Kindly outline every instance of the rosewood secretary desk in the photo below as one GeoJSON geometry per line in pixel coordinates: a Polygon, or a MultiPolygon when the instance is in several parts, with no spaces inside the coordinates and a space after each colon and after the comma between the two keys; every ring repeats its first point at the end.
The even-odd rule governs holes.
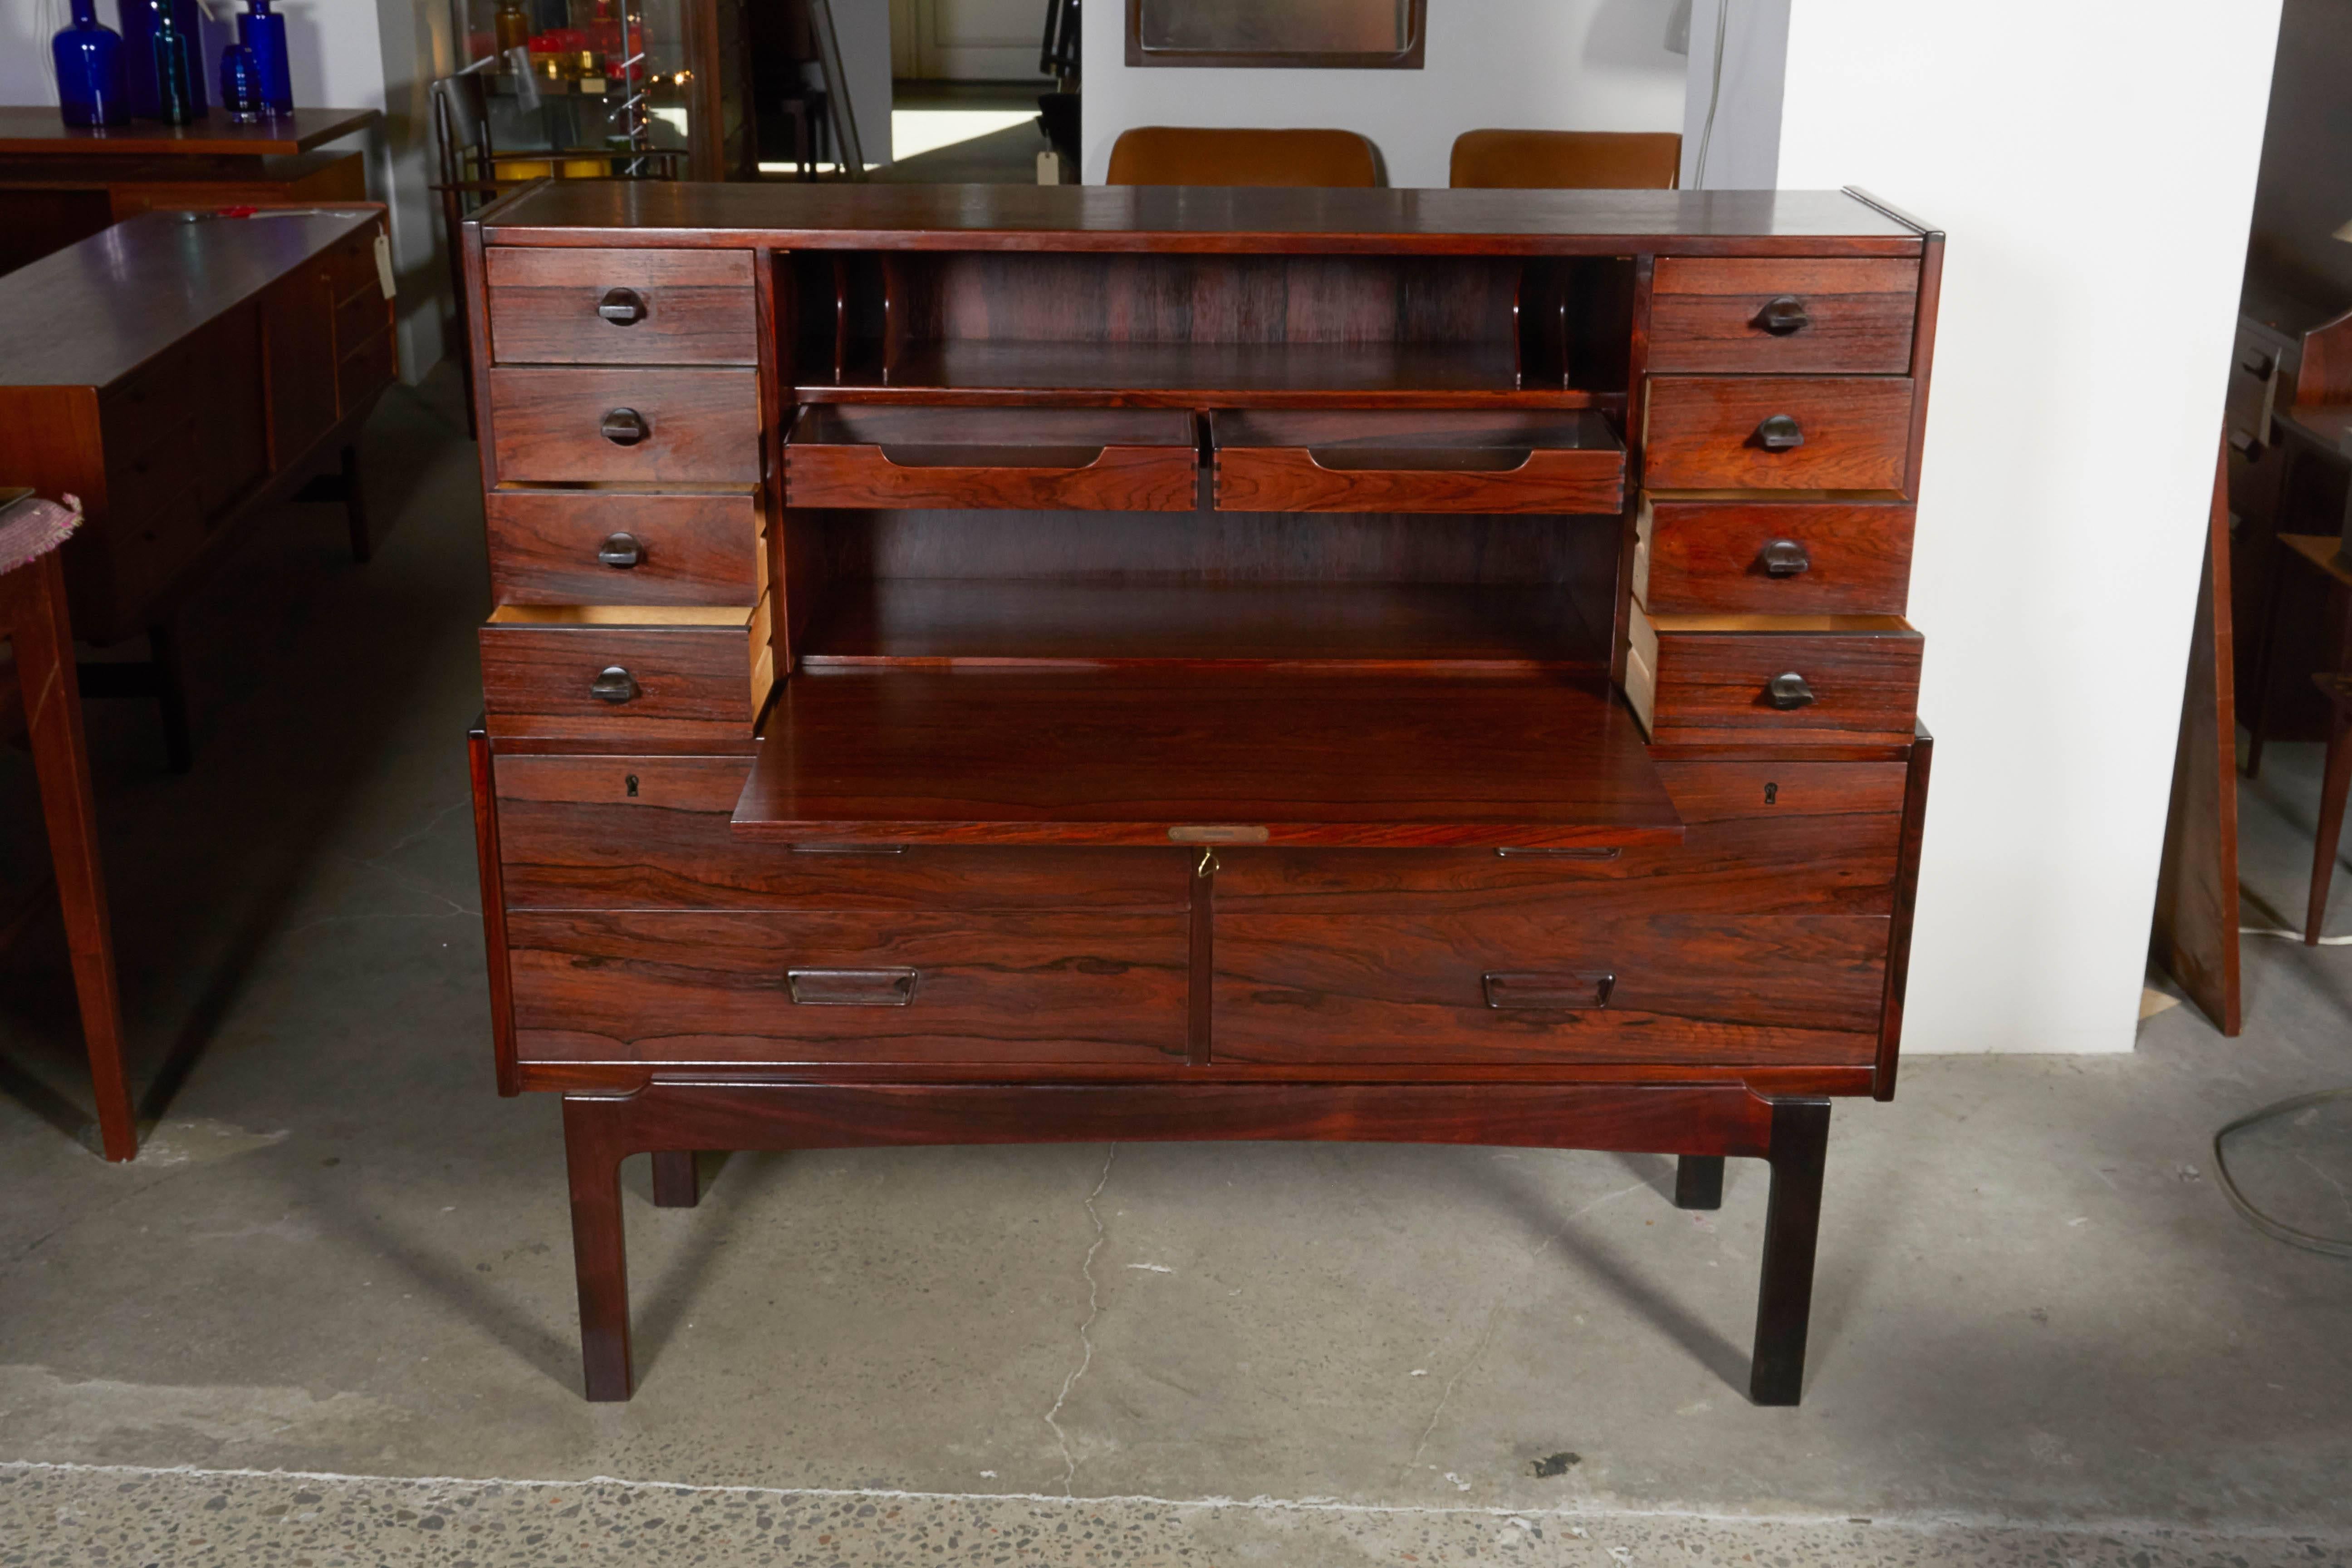
{"type": "Polygon", "coordinates": [[[1727,1154],[1768,1159],[1772,1173],[1751,1394],[1767,1405],[1799,1399],[1831,1097],[1892,1094],[1930,742],[1914,722],[1922,641],[1904,619],[1942,236],[1863,193],[1581,192],[555,184],[487,207],[464,232],[496,609],[480,635],[487,716],[471,742],[499,1089],[562,1092],[589,1397],[632,1390],[618,1162],[653,1152],[657,1202],[694,1202],[693,1150],[1084,1140],[1345,1138],[1674,1152],[1679,1204],[1714,1206],[1727,1154]]]}

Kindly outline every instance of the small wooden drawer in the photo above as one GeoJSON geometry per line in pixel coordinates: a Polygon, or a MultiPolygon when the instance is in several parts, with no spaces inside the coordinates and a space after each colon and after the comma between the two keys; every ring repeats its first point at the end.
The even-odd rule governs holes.
{"type": "Polygon", "coordinates": [[[1910,370],[1920,265],[1915,260],[1846,258],[1661,258],[1655,267],[1647,364],[1653,372],[1907,374],[1910,370]]]}
{"type": "Polygon", "coordinates": [[[1645,498],[1638,511],[1633,578],[1634,596],[1644,608],[1659,614],[1901,614],[1906,608],[1915,510],[1909,502],[1748,502],[1645,498]]]}
{"type": "Polygon", "coordinates": [[[339,304],[363,292],[371,292],[380,305],[389,308],[374,254],[374,241],[389,230],[381,218],[377,223],[347,237],[329,250],[322,259],[332,300],[339,304]]]}
{"type": "Polygon", "coordinates": [[[1487,910],[1303,915],[1219,908],[1214,925],[1213,1058],[1220,1063],[1391,1065],[1579,1063],[1822,1065],[1868,1061],[1874,1052],[1891,922],[1882,916],[1702,914],[1664,904],[1591,910],[1581,893],[1487,910]]]}
{"type": "Polygon", "coordinates": [[[339,358],[344,357],[395,326],[393,307],[372,279],[366,289],[333,305],[334,348],[339,358]]]}
{"type": "Polygon", "coordinates": [[[1631,641],[1624,686],[1628,700],[1654,742],[1781,742],[1908,744],[1913,740],[1923,639],[1901,616],[1655,616],[1635,609],[1631,616],[1631,641]]]}
{"type": "Polygon", "coordinates": [[[488,391],[498,479],[509,483],[633,482],[649,484],[755,484],[762,478],[757,372],[746,369],[544,369],[494,367],[488,374],[488,391]]]}
{"type": "Polygon", "coordinates": [[[609,912],[511,914],[508,937],[518,1056],[525,1062],[646,1062],[668,1064],[1118,1063],[1163,1066],[1183,1060],[1187,1049],[1188,933],[1181,914],[1035,913],[976,916],[968,912],[734,913],[609,912]]]}
{"type": "Polygon", "coordinates": [[[1108,849],[867,844],[770,845],[739,838],[730,823],[750,770],[749,757],[503,754],[494,765],[505,897],[509,908],[589,910],[728,909],[850,911],[933,910],[1155,910],[1179,915],[1187,908],[1198,851],[1184,848],[1108,849]]]}
{"type": "Polygon", "coordinates": [[[1906,377],[1763,376],[1745,378],[1655,376],[1648,381],[1643,482],[1656,489],[1901,490],[1905,485],[1914,384],[1906,377]]]}
{"type": "Polygon", "coordinates": [[[1252,410],[1218,412],[1213,419],[1217,509],[1253,511],[1360,511],[1591,514],[1617,512],[1622,508],[1625,452],[1605,417],[1593,410],[1502,413],[1252,410]]]}
{"type": "Polygon", "coordinates": [[[602,487],[562,489],[494,489],[485,495],[493,597],[502,605],[719,605],[758,603],[768,584],[758,492],[745,489],[673,494],[602,487]]]}
{"type": "Polygon", "coordinates": [[[757,310],[752,253],[745,250],[586,248],[493,246],[485,252],[492,355],[499,363],[754,364],[757,361],[757,310]]]}
{"type": "Polygon", "coordinates": [[[1192,416],[1181,411],[1112,409],[952,409],[909,407],[812,405],[802,410],[786,444],[787,497],[795,507],[1164,510],[1192,510],[1198,500],[1198,463],[1192,416]]]}
{"type": "Polygon", "coordinates": [[[641,606],[499,606],[480,631],[480,647],[488,728],[493,735],[659,736],[680,740],[739,738],[746,734],[765,706],[774,679],[768,600],[755,609],[641,606]]]}

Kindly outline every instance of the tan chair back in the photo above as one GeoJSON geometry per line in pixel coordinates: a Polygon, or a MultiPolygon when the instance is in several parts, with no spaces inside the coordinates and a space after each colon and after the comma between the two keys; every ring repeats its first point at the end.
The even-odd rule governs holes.
{"type": "Polygon", "coordinates": [[[1544,131],[1478,130],[1463,133],[1453,144],[1449,184],[1461,188],[1670,189],[1677,187],[1682,137],[1677,133],[1628,133],[1544,131]]]}
{"type": "Polygon", "coordinates": [[[1122,132],[1112,148],[1107,183],[1113,185],[1372,187],[1382,184],[1377,149],[1359,132],[1338,131],[1154,127],[1137,127],[1122,132]]]}

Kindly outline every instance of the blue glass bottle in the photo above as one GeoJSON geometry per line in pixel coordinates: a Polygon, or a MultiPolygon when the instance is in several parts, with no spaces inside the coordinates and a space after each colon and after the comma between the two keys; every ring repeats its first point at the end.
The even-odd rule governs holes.
{"type": "Polygon", "coordinates": [[[56,33],[52,45],[61,115],[66,125],[84,128],[123,124],[132,117],[120,37],[97,20],[93,0],[72,0],[72,25],[56,33]]]}
{"type": "Polygon", "coordinates": [[[224,47],[220,68],[221,106],[233,124],[257,123],[262,117],[264,105],[261,93],[260,78],[250,49],[243,44],[233,43],[224,47]]]}
{"type": "Polygon", "coordinates": [[[205,110],[199,88],[201,78],[193,32],[182,28],[174,5],[158,5],[150,40],[155,76],[157,112],[155,118],[173,125],[187,124],[199,118],[205,110]]]}
{"type": "Polygon", "coordinates": [[[285,16],[271,11],[270,0],[248,0],[250,9],[236,16],[238,41],[250,51],[258,75],[264,109],[271,114],[291,114],[293,104],[285,16]]]}

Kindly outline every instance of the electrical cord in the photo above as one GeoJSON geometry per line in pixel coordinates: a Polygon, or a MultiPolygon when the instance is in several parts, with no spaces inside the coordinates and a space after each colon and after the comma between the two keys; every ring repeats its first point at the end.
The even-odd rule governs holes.
{"type": "Polygon", "coordinates": [[[2296,1096],[2247,1114],[2225,1125],[2213,1135],[2212,1146],[2214,1165],[2219,1183],[2229,1200],[2249,1222],[2264,1234],[2291,1246],[2333,1257],[2352,1258],[2352,1240],[2324,1236],[2291,1226],[2259,1209],[2242,1194],[2229,1170],[2222,1144],[2231,1134],[2272,1120],[2340,1100],[2352,1099],[2352,1088],[2338,1088],[2296,1096]]]}
{"type": "Polygon", "coordinates": [[[1730,0],[1717,0],[1710,96],[1694,166],[1693,186],[1704,189],[1706,167],[1719,98],[1730,0]]]}
{"type": "MultiPolygon", "coordinates": [[[[2240,935],[2290,939],[2300,942],[2304,940],[2304,932],[2287,929],[2240,927],[2240,935]]],[[[2324,946],[2352,946],[2352,935],[2320,937],[2314,945],[2324,946]]]]}

